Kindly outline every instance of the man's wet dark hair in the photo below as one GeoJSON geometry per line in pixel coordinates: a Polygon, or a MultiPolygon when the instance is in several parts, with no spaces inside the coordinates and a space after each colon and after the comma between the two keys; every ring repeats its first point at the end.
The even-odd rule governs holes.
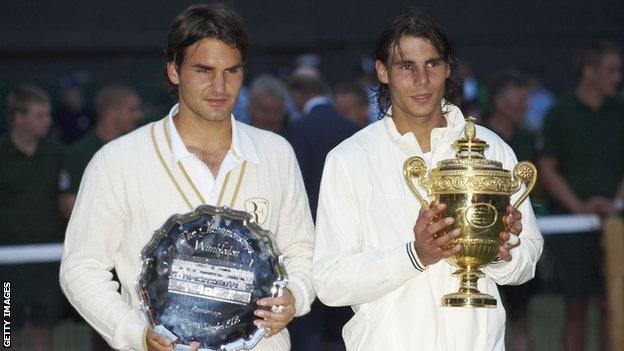
{"type": "MultiPolygon", "coordinates": [[[[374,53],[375,60],[380,60],[387,68],[391,64],[390,59],[390,55],[396,47],[400,53],[400,39],[404,36],[408,36],[417,37],[425,39],[434,46],[442,58],[449,66],[451,70],[450,76],[446,79],[445,86],[444,99],[448,102],[460,92],[461,82],[457,72],[455,52],[443,29],[431,16],[419,9],[413,8],[407,10],[399,16],[388,26],[384,29],[377,42],[374,53]]],[[[385,117],[387,111],[392,103],[389,88],[387,84],[380,83],[379,87],[376,92],[376,97],[380,119],[385,117]]]]}
{"type": "MultiPolygon", "coordinates": [[[[235,48],[240,52],[243,62],[246,62],[250,49],[250,45],[247,33],[244,26],[242,18],[231,8],[223,4],[217,3],[211,4],[199,4],[191,5],[175,18],[169,32],[165,51],[167,63],[174,62],[178,68],[182,66],[185,56],[186,49],[202,39],[211,38],[219,40],[235,48]]],[[[177,97],[177,86],[168,81],[171,93],[177,97]]]]}

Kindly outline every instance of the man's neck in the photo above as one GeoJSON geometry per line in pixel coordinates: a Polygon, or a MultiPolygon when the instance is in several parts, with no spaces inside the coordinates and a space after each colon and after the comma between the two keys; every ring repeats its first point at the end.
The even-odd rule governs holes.
{"type": "Polygon", "coordinates": [[[588,83],[582,81],[579,85],[577,89],[576,94],[579,100],[590,107],[592,110],[596,111],[600,109],[606,99],[606,97],[588,83]]]}
{"type": "Polygon", "coordinates": [[[499,113],[494,113],[490,118],[489,125],[503,140],[507,140],[511,139],[518,129],[516,125],[503,115],[499,113]]]}
{"type": "Polygon", "coordinates": [[[232,140],[232,129],[231,120],[229,117],[219,121],[207,121],[180,106],[180,110],[174,119],[174,123],[179,134],[183,142],[189,151],[194,154],[209,167],[214,176],[216,176],[222,162],[231,146],[232,140]]]}
{"type": "Polygon", "coordinates": [[[429,116],[421,116],[417,117],[408,115],[402,111],[393,109],[392,113],[392,117],[399,133],[403,135],[409,132],[413,133],[421,149],[424,153],[431,151],[430,139],[431,131],[435,128],[446,127],[446,120],[442,117],[441,108],[436,110],[429,116]]]}
{"type": "Polygon", "coordinates": [[[11,132],[10,136],[13,143],[18,150],[28,156],[34,155],[37,150],[38,144],[40,139],[28,133],[18,131],[15,129],[11,132]]]}

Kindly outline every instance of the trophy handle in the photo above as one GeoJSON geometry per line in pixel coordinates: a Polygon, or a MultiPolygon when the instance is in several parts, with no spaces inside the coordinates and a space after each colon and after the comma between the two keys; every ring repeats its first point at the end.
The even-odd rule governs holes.
{"type": "Polygon", "coordinates": [[[411,177],[416,177],[420,184],[426,187],[424,177],[427,171],[427,166],[425,162],[422,158],[417,156],[409,157],[404,163],[403,168],[403,173],[405,181],[412,193],[418,200],[421,204],[421,208],[429,208],[429,205],[425,198],[420,193],[414,183],[411,177]]]}
{"type": "Polygon", "coordinates": [[[513,170],[514,179],[513,188],[513,193],[517,192],[520,188],[520,184],[524,183],[526,186],[525,190],[513,205],[517,209],[527,197],[534,187],[536,183],[537,177],[537,170],[535,166],[530,162],[526,161],[522,161],[515,166],[513,170]]]}

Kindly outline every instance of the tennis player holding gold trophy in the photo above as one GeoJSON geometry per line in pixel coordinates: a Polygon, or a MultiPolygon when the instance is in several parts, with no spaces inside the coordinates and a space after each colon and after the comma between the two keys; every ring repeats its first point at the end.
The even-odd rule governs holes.
{"type": "Polygon", "coordinates": [[[444,216],[454,217],[453,226],[446,229],[450,231],[456,228],[461,228],[461,234],[446,245],[450,248],[457,244],[461,245],[460,251],[445,260],[459,269],[453,274],[460,279],[460,291],[444,295],[441,305],[449,307],[495,307],[497,303],[495,297],[480,292],[477,287],[478,278],[485,276],[480,269],[496,259],[501,241],[499,234],[505,230],[504,217],[512,195],[520,190],[522,183],[526,185],[524,191],[513,205],[516,209],[526,198],[536,183],[537,171],[534,165],[527,161],[520,162],[514,167],[513,172],[502,168],[501,162],[486,159],[484,153],[488,146],[486,142],[476,137],[475,118],[469,117],[464,132],[464,137],[457,140],[453,145],[456,154],[455,158],[438,162],[438,167],[428,172],[426,162],[418,156],[408,158],[404,163],[403,174],[409,188],[425,209],[431,206],[419,191],[417,184],[426,190],[428,195],[433,197],[433,205],[444,204],[448,207],[444,216]]]}

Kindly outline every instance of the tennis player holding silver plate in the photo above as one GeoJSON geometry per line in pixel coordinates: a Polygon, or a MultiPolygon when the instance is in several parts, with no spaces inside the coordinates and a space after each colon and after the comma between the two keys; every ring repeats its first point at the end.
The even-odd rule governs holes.
{"type": "Polygon", "coordinates": [[[296,317],[307,313],[315,296],[311,275],[314,228],[303,181],[293,149],[283,137],[239,122],[232,113],[242,86],[250,45],[241,17],[225,4],[191,5],[174,19],[166,43],[166,71],[172,93],[177,101],[167,116],[112,141],[96,153],[85,172],[67,230],[60,274],[61,287],[73,306],[113,349],[142,351],[203,350],[234,350],[253,347],[254,351],[285,351],[291,349],[287,325],[296,317]],[[117,272],[119,283],[112,281],[112,268],[117,272]],[[289,272],[287,287],[285,269],[289,272]]]}

